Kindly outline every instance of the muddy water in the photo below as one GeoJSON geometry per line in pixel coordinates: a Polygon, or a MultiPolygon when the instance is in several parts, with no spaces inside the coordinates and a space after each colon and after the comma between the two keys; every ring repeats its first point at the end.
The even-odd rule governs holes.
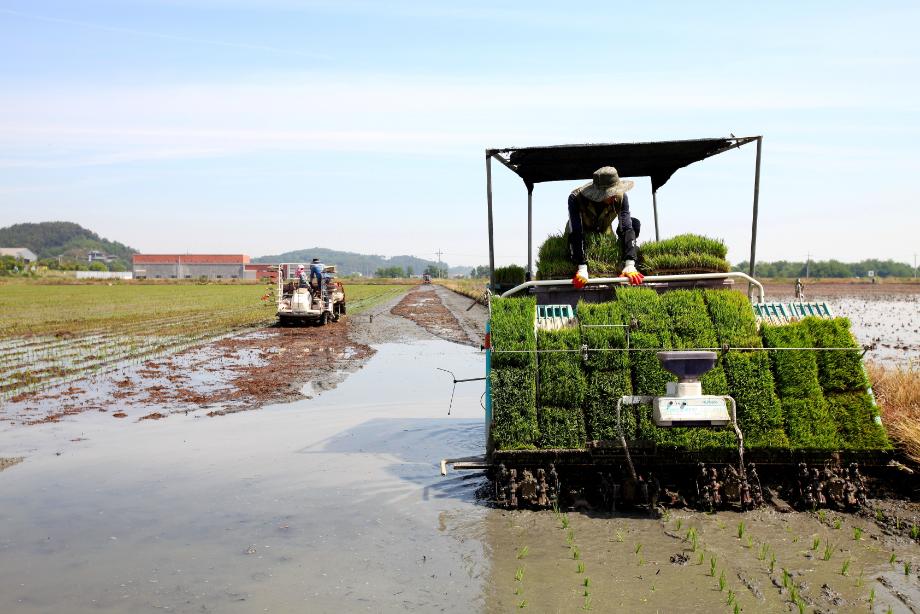
{"type": "Polygon", "coordinates": [[[6,456],[25,456],[25,462],[0,473],[0,612],[176,611],[193,612],[312,611],[466,611],[482,609],[485,561],[481,541],[457,532],[491,512],[475,504],[476,479],[438,476],[438,458],[479,453],[483,445],[479,383],[458,387],[451,418],[446,416],[450,391],[449,378],[434,367],[448,368],[464,378],[481,374],[482,355],[468,347],[438,341],[382,346],[366,367],[317,399],[217,418],[174,415],[170,419],[131,424],[90,412],[62,422],[0,431],[0,451],[6,456]]]}

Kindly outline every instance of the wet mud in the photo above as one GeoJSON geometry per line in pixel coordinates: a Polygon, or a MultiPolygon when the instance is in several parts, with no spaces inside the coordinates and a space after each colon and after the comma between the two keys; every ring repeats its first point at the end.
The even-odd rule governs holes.
{"type": "Polygon", "coordinates": [[[470,345],[477,345],[482,338],[470,335],[467,328],[463,326],[453,310],[448,308],[444,303],[444,298],[451,294],[451,299],[458,295],[447,289],[433,284],[416,286],[403,297],[399,303],[391,309],[391,313],[409,319],[437,337],[453,342],[470,345]]]}
{"type": "Polygon", "coordinates": [[[0,457],[0,472],[19,463],[24,459],[21,457],[12,458],[8,458],[0,457]]]}
{"type": "Polygon", "coordinates": [[[656,612],[748,611],[756,612],[806,611],[810,612],[909,611],[920,602],[920,578],[916,577],[920,554],[917,544],[888,536],[873,523],[854,515],[780,514],[768,509],[742,514],[730,513],[706,514],[675,510],[658,519],[641,516],[570,513],[499,512],[486,518],[484,530],[492,562],[487,588],[487,612],[505,612],[521,608],[543,612],[605,611],[656,612]]]}

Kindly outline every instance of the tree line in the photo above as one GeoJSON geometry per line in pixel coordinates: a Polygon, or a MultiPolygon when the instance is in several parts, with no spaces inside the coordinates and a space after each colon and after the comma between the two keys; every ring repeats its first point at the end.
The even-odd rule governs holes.
{"type": "MultiPolygon", "coordinates": [[[[757,277],[774,278],[802,278],[806,277],[829,278],[850,278],[867,277],[872,270],[877,277],[890,277],[909,278],[917,276],[914,267],[909,264],[888,260],[869,259],[856,262],[847,263],[832,259],[817,261],[791,261],[757,262],[756,273],[757,277]]],[[[736,271],[749,272],[749,262],[745,261],[733,266],[736,271]]]]}

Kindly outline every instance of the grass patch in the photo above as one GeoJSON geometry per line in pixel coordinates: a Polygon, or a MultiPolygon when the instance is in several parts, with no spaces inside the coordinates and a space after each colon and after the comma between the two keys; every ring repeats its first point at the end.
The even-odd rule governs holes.
{"type": "Polygon", "coordinates": [[[916,462],[920,462],[920,369],[911,366],[888,369],[876,364],[869,363],[868,367],[875,394],[882,412],[882,418],[893,441],[903,448],[904,452],[916,462]]]}

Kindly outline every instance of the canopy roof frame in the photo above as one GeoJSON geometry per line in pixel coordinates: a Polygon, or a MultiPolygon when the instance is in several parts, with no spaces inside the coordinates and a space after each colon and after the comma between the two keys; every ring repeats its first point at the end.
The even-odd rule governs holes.
{"type": "Polygon", "coordinates": [[[732,137],[636,143],[564,145],[542,147],[504,148],[485,149],[486,159],[490,286],[495,289],[494,236],[491,161],[495,159],[522,179],[528,193],[528,240],[527,273],[528,279],[532,278],[533,233],[532,194],[536,183],[554,181],[590,179],[595,169],[607,165],[615,165],[622,177],[651,177],[656,239],[658,235],[657,190],[667,182],[676,171],[695,162],[735,149],[752,142],[756,142],[756,150],[749,276],[754,277],[755,270],[762,136],[732,137]]]}

